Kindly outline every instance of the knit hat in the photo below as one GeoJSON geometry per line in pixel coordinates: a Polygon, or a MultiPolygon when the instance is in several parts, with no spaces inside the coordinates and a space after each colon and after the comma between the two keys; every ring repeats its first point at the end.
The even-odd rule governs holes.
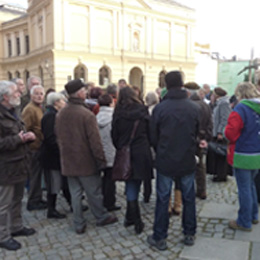
{"type": "Polygon", "coordinates": [[[180,71],[172,71],[168,73],[167,73],[165,77],[165,81],[167,86],[167,89],[177,87],[182,87],[184,83],[183,84],[183,80],[182,75],[180,71]]]}
{"type": "Polygon", "coordinates": [[[68,82],[65,86],[65,88],[68,94],[72,94],[76,92],[83,87],[85,87],[85,84],[79,79],[75,79],[77,80],[72,80],[68,82]]]}
{"type": "Polygon", "coordinates": [[[222,97],[228,94],[227,93],[224,89],[223,89],[220,87],[216,87],[214,90],[214,92],[217,96],[222,97]]]}
{"type": "Polygon", "coordinates": [[[184,86],[186,89],[192,90],[196,90],[200,89],[200,86],[195,82],[187,82],[189,83],[185,83],[184,86]]]}

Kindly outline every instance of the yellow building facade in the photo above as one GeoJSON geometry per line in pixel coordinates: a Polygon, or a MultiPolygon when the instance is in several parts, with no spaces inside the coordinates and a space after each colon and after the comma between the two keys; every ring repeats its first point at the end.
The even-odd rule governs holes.
{"type": "Polygon", "coordinates": [[[51,87],[61,91],[68,80],[76,78],[82,78],[86,81],[93,81],[96,85],[105,86],[111,82],[116,82],[122,78],[131,84],[139,86],[144,92],[156,89],[159,85],[163,85],[163,76],[168,71],[176,69],[183,71],[187,80],[195,80],[195,63],[194,43],[195,11],[170,0],[76,0],[28,0],[28,9],[24,11],[10,10],[8,6],[0,8],[0,79],[9,79],[16,76],[25,79],[30,75],[35,75],[43,78],[43,84],[46,89],[51,87]]]}

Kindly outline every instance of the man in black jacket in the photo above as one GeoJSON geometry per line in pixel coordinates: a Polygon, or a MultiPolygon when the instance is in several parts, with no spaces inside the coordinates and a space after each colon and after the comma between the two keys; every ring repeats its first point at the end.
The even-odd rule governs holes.
{"type": "Polygon", "coordinates": [[[153,231],[152,235],[148,236],[147,240],[150,245],[155,247],[160,250],[166,250],[167,246],[166,239],[169,222],[168,207],[173,181],[180,180],[183,203],[183,214],[182,221],[184,237],[184,243],[187,245],[194,245],[194,237],[196,230],[196,218],[195,197],[194,180],[196,165],[195,157],[197,136],[199,129],[199,109],[197,105],[187,97],[187,93],[183,88],[182,74],[178,71],[171,71],[165,77],[165,81],[167,86],[168,92],[161,103],[156,106],[153,112],[151,123],[151,137],[152,143],[156,151],[156,157],[157,181],[156,185],[157,193],[157,198],[153,231]]]}
{"type": "MultiPolygon", "coordinates": [[[[189,98],[193,101],[199,106],[200,122],[200,127],[198,137],[199,141],[205,143],[205,146],[211,140],[212,136],[212,129],[213,127],[211,110],[208,104],[205,103],[200,97],[198,93],[200,89],[199,85],[194,82],[187,82],[184,86],[188,93],[189,98]]],[[[196,169],[196,188],[197,188],[196,192],[196,196],[202,199],[206,199],[207,196],[206,191],[206,166],[204,160],[205,149],[199,147],[199,142],[198,142],[196,154],[198,157],[198,161],[196,169]]]]}

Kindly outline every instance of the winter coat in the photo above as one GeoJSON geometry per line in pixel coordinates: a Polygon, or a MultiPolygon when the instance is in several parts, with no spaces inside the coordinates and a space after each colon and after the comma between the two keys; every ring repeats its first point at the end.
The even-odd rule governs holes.
{"type": "Polygon", "coordinates": [[[53,106],[48,106],[46,111],[42,119],[41,124],[41,129],[44,137],[43,142],[41,148],[41,159],[42,167],[47,170],[60,170],[60,155],[59,148],[57,143],[55,131],[54,130],[55,122],[57,111],[53,106]]]}
{"type": "Polygon", "coordinates": [[[243,100],[237,105],[231,113],[228,119],[228,123],[225,129],[225,136],[230,142],[228,149],[228,163],[232,165],[236,168],[253,170],[256,169],[260,169],[260,99],[250,99],[248,100],[243,100]]]}
{"type": "Polygon", "coordinates": [[[102,143],[107,163],[106,167],[112,167],[114,162],[115,152],[116,151],[112,141],[111,133],[112,125],[112,120],[113,116],[114,108],[106,106],[101,106],[99,112],[96,117],[98,125],[102,143]]]}
{"type": "Polygon", "coordinates": [[[22,142],[21,138],[18,135],[21,130],[25,131],[25,128],[23,122],[13,114],[8,111],[5,107],[0,104],[0,185],[12,185],[26,180],[29,171],[30,159],[30,150],[28,144],[22,142]]]}
{"type": "Polygon", "coordinates": [[[218,133],[223,134],[224,128],[226,126],[229,115],[231,112],[231,108],[229,104],[229,98],[228,96],[224,96],[224,97],[219,98],[216,103],[216,106],[213,111],[213,137],[216,137],[218,133]]]}
{"type": "Polygon", "coordinates": [[[152,143],[156,151],[156,158],[155,165],[159,173],[172,178],[185,176],[194,173],[196,168],[195,154],[197,143],[197,136],[199,132],[199,108],[197,104],[189,99],[188,99],[186,91],[181,89],[170,89],[160,104],[159,104],[154,108],[151,123],[151,137],[152,143]]]}
{"type": "Polygon", "coordinates": [[[210,141],[212,138],[212,130],[213,126],[212,121],[212,116],[210,107],[202,100],[201,100],[199,96],[195,93],[196,94],[191,95],[190,99],[194,101],[199,107],[200,120],[199,135],[199,139],[202,140],[210,141]]]}
{"type": "Polygon", "coordinates": [[[30,144],[30,148],[33,150],[39,150],[42,142],[43,140],[43,135],[41,131],[41,122],[43,115],[43,111],[41,107],[36,105],[32,102],[30,102],[24,109],[22,113],[22,117],[27,131],[31,131],[35,134],[36,138],[36,140],[30,144]]]}
{"type": "Polygon", "coordinates": [[[128,106],[122,107],[117,106],[114,112],[112,124],[112,137],[113,143],[116,149],[120,149],[129,143],[131,134],[136,120],[140,120],[134,137],[132,142],[130,146],[131,152],[132,179],[141,180],[147,179],[151,179],[152,175],[152,159],[149,140],[149,116],[147,106],[146,108],[143,104],[135,103],[128,106]]]}
{"type": "Polygon", "coordinates": [[[90,176],[98,173],[98,170],[106,167],[106,162],[95,115],[85,106],[84,101],[78,98],[69,98],[68,104],[57,114],[55,128],[56,135],[61,157],[61,166],[62,174],[66,176],[90,176]]]}

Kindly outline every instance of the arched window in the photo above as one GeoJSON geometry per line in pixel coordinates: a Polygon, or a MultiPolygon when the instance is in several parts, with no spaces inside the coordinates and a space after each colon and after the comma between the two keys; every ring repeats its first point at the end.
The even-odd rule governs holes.
{"type": "Polygon", "coordinates": [[[167,72],[164,70],[162,70],[159,74],[159,87],[162,88],[166,86],[165,80],[165,76],[167,72]]]}
{"type": "Polygon", "coordinates": [[[74,79],[82,79],[84,82],[87,81],[87,68],[83,65],[82,64],[78,65],[76,68],[75,66],[74,73],[74,79]]]}
{"type": "Polygon", "coordinates": [[[22,77],[21,76],[19,71],[16,71],[15,73],[15,77],[18,78],[22,77]]]}
{"type": "Polygon", "coordinates": [[[12,78],[12,73],[8,71],[7,73],[8,79],[8,80],[12,80],[13,76],[12,78]]]}
{"type": "Polygon", "coordinates": [[[143,73],[141,69],[137,67],[135,67],[130,70],[129,79],[129,81],[131,85],[136,86],[140,88],[142,95],[144,92],[144,78],[143,73]]]}
{"type": "Polygon", "coordinates": [[[99,73],[99,85],[102,86],[107,86],[110,82],[111,75],[110,70],[107,66],[104,66],[100,68],[99,73]]]}
{"type": "Polygon", "coordinates": [[[23,75],[24,81],[24,82],[28,82],[27,81],[30,76],[30,74],[28,70],[25,70],[23,75]]]}

